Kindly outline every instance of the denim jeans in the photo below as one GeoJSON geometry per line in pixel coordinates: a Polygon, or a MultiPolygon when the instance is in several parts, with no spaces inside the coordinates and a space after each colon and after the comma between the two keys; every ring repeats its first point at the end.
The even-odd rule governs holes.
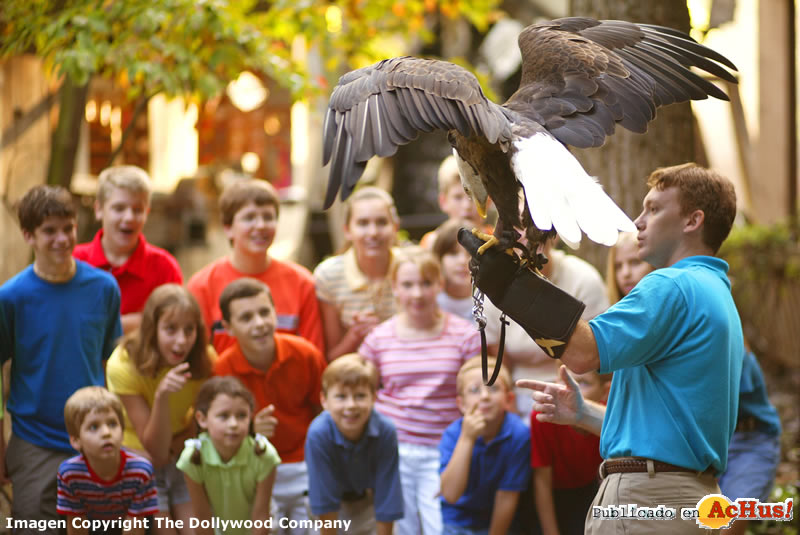
{"type": "Polygon", "coordinates": [[[727,467],[726,471],[720,476],[719,485],[723,494],[731,500],[739,498],[757,498],[763,501],[769,501],[769,495],[773,485],[777,466],[780,459],[780,437],[776,435],[770,435],[757,431],[735,432],[729,445],[727,467]]]}

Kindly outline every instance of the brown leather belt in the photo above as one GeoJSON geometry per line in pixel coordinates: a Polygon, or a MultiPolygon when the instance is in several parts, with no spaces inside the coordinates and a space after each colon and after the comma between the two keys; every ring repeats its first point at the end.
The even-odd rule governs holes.
{"type": "MultiPolygon", "coordinates": [[[[600,474],[604,479],[608,474],[615,473],[644,473],[648,472],[648,459],[631,457],[629,458],[606,459],[600,466],[600,474]]],[[[699,471],[659,461],[652,460],[654,472],[682,472],[697,473],[699,471]]]]}

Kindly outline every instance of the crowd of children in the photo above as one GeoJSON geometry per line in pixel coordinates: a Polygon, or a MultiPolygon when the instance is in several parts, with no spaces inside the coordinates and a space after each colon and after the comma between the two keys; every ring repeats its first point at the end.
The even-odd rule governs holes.
{"type": "MultiPolygon", "coordinates": [[[[427,247],[395,245],[399,220],[390,194],[371,186],[356,191],[347,204],[344,230],[349,249],[320,263],[314,271],[269,256],[279,213],[278,195],[267,182],[250,179],[231,184],[220,195],[220,212],[232,252],[195,273],[184,288],[180,266],[168,252],[148,244],[142,232],[149,211],[150,189],[147,173],[133,166],[114,166],[100,174],[95,212],[103,227],[90,243],[76,246],[76,217],[70,194],[60,187],[35,186],[19,201],[18,214],[23,236],[34,252],[34,263],[0,287],[0,361],[12,360],[8,405],[13,433],[7,446],[0,433],[0,482],[12,482],[14,533],[41,532],[41,521],[57,521],[51,533],[292,533],[419,534],[582,533],[583,521],[598,484],[599,438],[572,427],[551,424],[517,401],[511,372],[503,367],[493,387],[482,384],[479,334],[472,322],[472,290],[467,255],[455,240],[458,228],[481,225],[459,185],[450,159],[440,167],[440,204],[451,218],[423,241],[427,247]]],[[[623,239],[613,260],[614,290],[607,299],[594,268],[556,251],[547,275],[588,303],[589,318],[629,291],[648,270],[634,262],[623,239]]],[[[612,378],[592,372],[572,377],[561,367],[560,379],[581,390],[583,398],[604,403],[612,378]]],[[[518,373],[537,367],[547,379],[560,373],[551,359],[515,350],[513,327],[508,349],[518,373]]],[[[528,340],[517,344],[528,353],[535,346],[528,340]]]]}

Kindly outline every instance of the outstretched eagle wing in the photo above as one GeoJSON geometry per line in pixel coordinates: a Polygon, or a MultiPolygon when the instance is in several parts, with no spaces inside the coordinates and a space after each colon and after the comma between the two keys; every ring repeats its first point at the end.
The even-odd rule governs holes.
{"type": "Polygon", "coordinates": [[[598,21],[593,19],[572,17],[529,26],[521,33],[518,40],[522,56],[522,75],[519,89],[503,105],[541,124],[562,143],[581,148],[600,146],[614,132],[616,124],[638,133],[645,133],[648,122],[654,119],[657,107],[683,101],[704,99],[710,96],[725,100],[729,98],[716,86],[689,69],[693,66],[733,83],[737,80],[725,67],[736,71],[736,66],[723,56],[693,40],[682,32],[665,27],[621,21],[598,21]]]}
{"type": "Polygon", "coordinates": [[[501,108],[487,99],[474,75],[460,66],[444,61],[405,57],[400,57],[382,61],[374,65],[350,72],[341,77],[331,96],[323,128],[323,163],[332,162],[324,207],[328,208],[334,201],[339,189],[343,200],[350,195],[370,158],[376,155],[383,157],[393,155],[398,147],[415,139],[419,132],[429,132],[435,129],[458,130],[463,136],[482,135],[492,144],[509,137],[510,126],[501,108]]]}

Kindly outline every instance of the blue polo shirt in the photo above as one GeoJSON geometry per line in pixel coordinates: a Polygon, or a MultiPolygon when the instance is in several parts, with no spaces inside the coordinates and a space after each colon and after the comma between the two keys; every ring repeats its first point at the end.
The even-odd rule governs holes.
{"type": "Polygon", "coordinates": [[[769,400],[762,371],[754,354],[750,351],[745,351],[741,376],[738,419],[752,417],[759,421],[757,431],[770,435],[779,436],[781,432],[780,418],[776,409],[769,400]]]}
{"type": "MultiPolygon", "coordinates": [[[[516,491],[522,492],[526,490],[530,481],[530,430],[516,414],[507,412],[498,435],[487,444],[480,436],[476,441],[473,448],[467,485],[462,495],[456,503],[452,505],[441,497],[441,510],[444,524],[484,530],[489,527],[495,499],[495,495],[498,490],[516,491]]],[[[443,434],[439,448],[441,456],[440,474],[446,468],[451,458],[462,427],[463,418],[459,418],[448,427],[443,434]]]]}
{"type": "Polygon", "coordinates": [[[12,432],[22,439],[39,447],[67,452],[73,451],[64,423],[64,405],[68,397],[81,387],[105,384],[103,361],[109,357],[122,333],[119,311],[120,293],[115,279],[107,273],[76,259],[76,274],[69,282],[53,283],[38,278],[31,265],[0,286],[0,363],[12,358],[8,412],[12,413],[12,432]]]}
{"type": "Polygon", "coordinates": [[[309,477],[309,496],[312,512],[316,515],[339,511],[344,493],[361,494],[367,489],[373,489],[376,522],[390,522],[403,518],[403,501],[399,470],[399,461],[396,430],[392,422],[373,409],[364,433],[358,442],[351,442],[341,434],[328,411],[323,411],[310,423],[305,444],[305,456],[309,477]]]}
{"type": "Polygon", "coordinates": [[[740,379],[744,349],[741,323],[730,292],[727,263],[717,258],[706,256],[693,256],[681,260],[672,266],[650,273],[622,300],[589,322],[596,340],[601,364],[600,373],[615,372],[602,429],[600,451],[603,458],[630,456],[646,457],[700,471],[712,467],[718,475],[726,469],[727,447],[736,425],[740,379]]]}

